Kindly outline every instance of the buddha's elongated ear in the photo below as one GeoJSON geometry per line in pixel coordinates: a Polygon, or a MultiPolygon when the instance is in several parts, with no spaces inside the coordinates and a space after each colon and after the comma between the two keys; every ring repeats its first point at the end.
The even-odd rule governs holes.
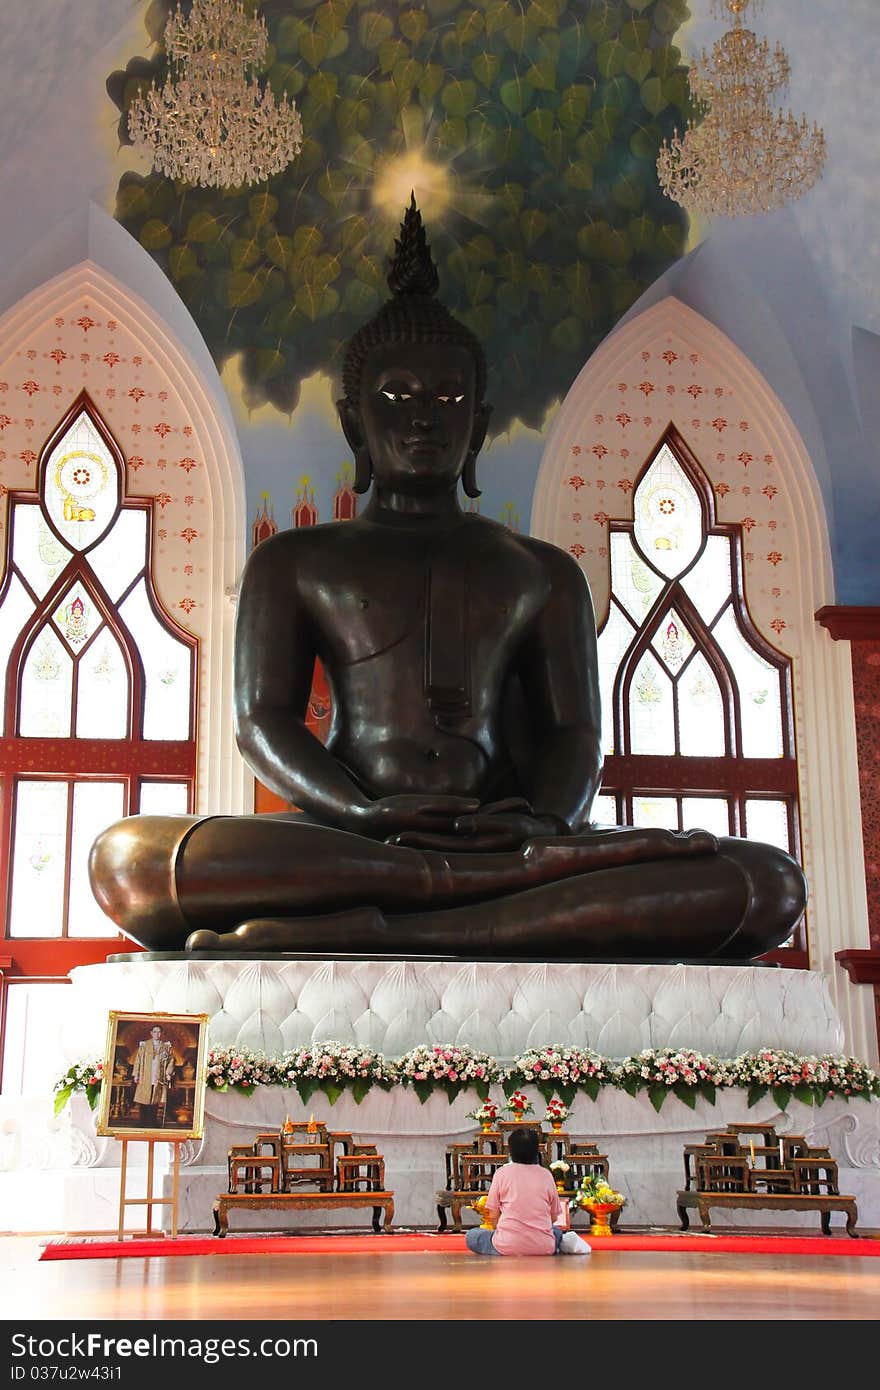
{"type": "Polygon", "coordinates": [[[373,475],[372,464],[365,438],[359,409],[345,396],[336,403],[342,430],[354,456],[355,466],[354,491],[359,494],[367,493],[371,484],[373,475]]]}
{"type": "Polygon", "coordinates": [[[484,442],[493,407],[484,401],[476,409],[469,447],[461,478],[462,487],[466,495],[471,498],[478,498],[482,494],[476,483],[476,460],[484,442]]]}

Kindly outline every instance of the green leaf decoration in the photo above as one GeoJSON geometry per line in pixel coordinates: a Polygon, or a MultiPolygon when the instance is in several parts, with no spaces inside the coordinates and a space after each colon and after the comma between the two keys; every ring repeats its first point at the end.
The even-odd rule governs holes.
{"type": "Polygon", "coordinates": [[[328,35],[312,30],[306,30],[299,38],[299,52],[312,69],[317,70],[328,55],[331,40],[328,35]]]}
{"type": "Polygon", "coordinates": [[[431,1083],[427,1081],[413,1081],[412,1086],[421,1104],[424,1104],[429,1098],[432,1093],[433,1088],[431,1083]]]}
{"type": "Polygon", "coordinates": [[[652,1105],[656,1112],[659,1112],[667,1096],[668,1089],[664,1084],[660,1083],[649,1086],[649,1097],[652,1105]]]}
{"type": "Polygon", "coordinates": [[[423,10],[409,10],[400,15],[398,19],[398,29],[414,44],[418,43],[428,30],[429,24],[429,18],[423,10]]]}
{"type": "Polygon", "coordinates": [[[556,1090],[555,1084],[550,1081],[537,1080],[533,1083],[542,1099],[548,1104],[554,1097],[556,1090]]]}
{"type": "Polygon", "coordinates": [[[483,17],[478,10],[465,8],[465,12],[458,17],[455,26],[455,35],[459,45],[463,49],[474,42],[484,33],[485,25],[483,17]]]}
{"type": "Polygon", "coordinates": [[[774,1101],[782,1111],[785,1111],[792,1096],[792,1089],[788,1086],[777,1086],[772,1088],[772,1093],[774,1101]]]}
{"type": "Polygon", "coordinates": [[[455,80],[444,87],[441,94],[441,103],[443,107],[452,117],[464,117],[468,115],[476,101],[478,89],[476,83],[470,80],[455,80]]]}
{"type": "Polygon", "coordinates": [[[562,93],[559,106],[556,115],[560,125],[564,128],[572,130],[580,130],[588,113],[592,99],[592,88],[585,84],[574,83],[566,87],[562,93]]]}
{"type": "Polygon", "coordinates": [[[503,31],[503,38],[514,54],[518,55],[522,53],[526,46],[529,30],[526,18],[521,14],[515,14],[511,19],[508,9],[508,19],[503,31]]]}
{"type": "Polygon", "coordinates": [[[288,55],[298,53],[301,36],[310,31],[308,25],[299,16],[287,15],[280,22],[276,31],[276,45],[279,52],[288,55]]]}
{"type": "Polygon", "coordinates": [[[530,27],[536,30],[540,28],[554,29],[566,7],[566,0],[532,0],[526,11],[526,18],[530,27]]]}
{"type": "Polygon", "coordinates": [[[217,216],[211,212],[203,210],[194,214],[189,221],[186,228],[185,238],[188,242],[205,243],[216,241],[222,235],[224,228],[217,216]]]}
{"type": "Polygon", "coordinates": [[[695,1109],[697,1097],[697,1091],[695,1087],[690,1086],[683,1082],[677,1082],[673,1087],[676,1097],[690,1109],[695,1109]]]}
{"type": "Polygon", "coordinates": [[[263,249],[256,237],[234,239],[230,251],[230,257],[232,265],[235,270],[248,269],[262,259],[263,249]]]}
{"type": "Polygon", "coordinates": [[[497,77],[501,67],[501,59],[497,54],[490,52],[485,52],[478,55],[471,64],[471,69],[478,81],[487,88],[491,88],[497,77]]]}
{"type": "Polygon", "coordinates": [[[358,28],[358,40],[367,49],[377,50],[381,44],[392,36],[394,29],[393,22],[386,16],[376,11],[365,11],[360,18],[358,28]]]}
{"type": "Polygon", "coordinates": [[[711,1105],[716,1104],[716,1087],[711,1081],[705,1081],[700,1084],[700,1092],[704,1099],[711,1105]]]}
{"type": "Polygon", "coordinates": [[[524,79],[532,88],[542,91],[554,91],[556,84],[556,73],[555,66],[549,59],[534,64],[525,72],[524,79]]]}
{"type": "Polygon", "coordinates": [[[278,198],[268,192],[264,191],[253,196],[248,201],[248,209],[256,227],[260,227],[269,222],[274,218],[278,210],[279,204],[278,198]]]}
{"type": "Polygon", "coordinates": [[[294,256],[293,238],[275,234],[266,239],[263,247],[263,251],[271,263],[283,270],[288,269],[294,256]]]}
{"type": "Polygon", "coordinates": [[[120,185],[116,198],[115,215],[118,220],[123,223],[144,215],[151,206],[149,191],[142,183],[128,183],[120,185]]]}
{"type": "Polygon", "coordinates": [[[424,69],[423,75],[418,85],[420,95],[426,104],[430,104],[443,85],[445,73],[439,64],[427,63],[424,69]]]}
{"type": "Polygon", "coordinates": [[[502,1088],[505,1095],[508,1100],[520,1086],[525,1084],[526,1080],[523,1076],[516,1074],[502,1078],[502,1088]]]}
{"type": "Polygon", "coordinates": [[[569,163],[564,176],[565,183],[570,188],[577,191],[588,191],[593,188],[594,178],[594,171],[592,165],[583,160],[569,163]]]}
{"type": "Polygon", "coordinates": [[[627,57],[627,51],[622,43],[617,39],[612,39],[599,44],[597,51],[596,60],[598,71],[604,78],[615,78],[625,73],[627,57]]]}
{"type": "Polygon", "coordinates": [[[814,1092],[812,1087],[807,1083],[802,1083],[795,1086],[793,1090],[793,1094],[796,1099],[801,1102],[808,1105],[813,1104],[814,1098],[814,1092]]]}
{"type": "MultiPolygon", "coordinates": [[[[562,1084],[556,1086],[556,1093],[567,1107],[571,1107],[576,1099],[578,1088],[576,1084],[562,1084]]],[[[595,1097],[590,1098],[595,1100],[595,1097]]]]}
{"type": "Polygon", "coordinates": [[[517,77],[502,84],[499,90],[500,99],[505,108],[515,115],[522,115],[528,108],[531,98],[531,89],[525,84],[521,78],[517,77]]]}
{"type": "Polygon", "coordinates": [[[197,274],[199,270],[199,264],[195,253],[190,246],[183,245],[171,246],[169,253],[169,272],[174,282],[179,282],[190,276],[197,274]]]}
{"type": "Polygon", "coordinates": [[[641,1079],[637,1076],[627,1076],[622,1083],[622,1087],[626,1093],[635,1098],[641,1086],[641,1079]]]}
{"type": "Polygon", "coordinates": [[[139,239],[144,248],[149,251],[155,251],[167,247],[173,241],[173,234],[170,227],[164,222],[158,219],[150,219],[142,226],[139,239]]]}
{"type": "Polygon", "coordinates": [[[626,61],[625,68],[626,75],[636,83],[641,84],[648,78],[652,70],[652,57],[649,51],[630,53],[626,61]]]}
{"type": "Polygon", "coordinates": [[[73,1086],[66,1086],[57,1091],[54,1101],[54,1114],[57,1116],[68,1103],[73,1092],[73,1086]]]}
{"type": "Polygon", "coordinates": [[[476,1092],[480,1100],[484,1101],[488,1099],[490,1091],[490,1087],[488,1083],[484,1081],[477,1080],[472,1083],[472,1087],[476,1092]]]}
{"type": "Polygon", "coordinates": [[[767,1093],[767,1087],[763,1085],[753,1085],[749,1087],[747,1097],[747,1108],[753,1108],[767,1093]]]}
{"type": "Polygon", "coordinates": [[[380,44],[378,51],[379,63],[381,71],[387,74],[392,72],[396,65],[406,60],[410,55],[410,51],[406,43],[399,39],[391,38],[380,44]]]}
{"type": "Polygon", "coordinates": [[[688,14],[686,0],[658,0],[654,13],[654,26],[662,34],[672,34],[679,28],[688,14]]]}
{"type": "Polygon", "coordinates": [[[394,84],[399,90],[408,94],[417,86],[421,79],[424,70],[422,65],[413,59],[407,58],[397,63],[394,68],[392,76],[394,84]]]}
{"type": "Polygon", "coordinates": [[[543,235],[549,226],[549,217],[539,209],[534,208],[526,210],[522,213],[519,220],[523,238],[527,247],[532,247],[543,235]]]}
{"type": "Polygon", "coordinates": [[[651,57],[654,70],[660,78],[665,78],[671,76],[681,64],[681,52],[676,46],[662,46],[651,50],[651,57]]]}
{"type": "MultiPolygon", "coordinates": [[[[601,1088],[599,1081],[594,1077],[589,1077],[582,1083],[581,1088],[591,1101],[595,1102],[598,1098],[601,1088]]],[[[572,1103],[566,1099],[566,1104],[572,1103]]]]}
{"type": "Polygon", "coordinates": [[[318,1084],[316,1080],[312,1078],[298,1077],[295,1084],[296,1089],[304,1105],[306,1105],[318,1089],[318,1084]]]}
{"type": "Polygon", "coordinates": [[[664,90],[666,84],[656,75],[645,80],[640,87],[640,96],[643,107],[653,116],[658,115],[668,104],[668,100],[664,90]]]}
{"type": "Polygon", "coordinates": [[[332,1081],[326,1080],[320,1084],[320,1089],[327,1098],[331,1106],[335,1104],[339,1097],[343,1094],[344,1086],[332,1081]]]}
{"type": "Polygon", "coordinates": [[[229,308],[236,309],[244,308],[257,302],[262,295],[265,281],[262,273],[258,271],[245,270],[231,272],[226,278],[224,296],[224,302],[229,308]]]}

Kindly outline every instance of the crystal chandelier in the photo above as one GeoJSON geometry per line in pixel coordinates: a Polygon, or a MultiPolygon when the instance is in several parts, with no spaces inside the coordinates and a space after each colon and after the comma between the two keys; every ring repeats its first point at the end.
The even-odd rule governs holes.
{"type": "Polygon", "coordinates": [[[770,212],[801,196],[820,178],[825,160],[824,131],[775,108],[773,102],[787,90],[790,69],[786,53],[777,42],[774,48],[743,26],[742,15],[756,0],[718,0],[718,4],[733,15],[734,27],[691,63],[688,79],[697,120],[688,124],[685,134],[663,142],[656,167],[663,192],[691,212],[734,216],[770,212]]]}
{"type": "Polygon", "coordinates": [[[186,19],[179,8],[168,20],[164,37],[171,73],[161,90],[153,83],[129,107],[129,132],[134,145],[148,153],[156,170],[185,183],[212,187],[230,187],[259,183],[283,169],[302,148],[302,123],[294,101],[284,94],[277,102],[268,83],[264,90],[246,71],[259,66],[266,54],[268,39],[265,21],[255,14],[247,15],[240,0],[195,0],[186,19]]]}

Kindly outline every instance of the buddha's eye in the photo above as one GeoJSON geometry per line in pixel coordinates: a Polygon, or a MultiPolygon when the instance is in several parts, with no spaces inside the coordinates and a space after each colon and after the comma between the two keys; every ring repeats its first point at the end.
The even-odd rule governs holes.
{"type": "Polygon", "coordinates": [[[389,388],[382,388],[381,393],[384,396],[390,401],[394,403],[399,403],[407,401],[411,399],[411,393],[399,389],[389,388]]]}
{"type": "Polygon", "coordinates": [[[440,394],[437,398],[440,403],[445,404],[460,404],[464,399],[464,395],[460,394],[456,395],[452,394],[440,394]]]}

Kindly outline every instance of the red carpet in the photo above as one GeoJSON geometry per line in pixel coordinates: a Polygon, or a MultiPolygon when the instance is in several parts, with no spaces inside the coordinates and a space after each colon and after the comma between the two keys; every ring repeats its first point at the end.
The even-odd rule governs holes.
{"type": "MultiPolygon", "coordinates": [[[[48,1242],[39,1260],[258,1254],[327,1255],[410,1253],[463,1253],[466,1248],[463,1234],[395,1232],[384,1234],[248,1236],[231,1234],[225,1238],[182,1236],[176,1240],[132,1237],[120,1242],[113,1238],[62,1238],[48,1242]]],[[[611,1237],[590,1237],[594,1254],[633,1252],[677,1252],[851,1256],[880,1256],[880,1238],[851,1238],[844,1235],[821,1236],[688,1234],[618,1234],[611,1237]]]]}

